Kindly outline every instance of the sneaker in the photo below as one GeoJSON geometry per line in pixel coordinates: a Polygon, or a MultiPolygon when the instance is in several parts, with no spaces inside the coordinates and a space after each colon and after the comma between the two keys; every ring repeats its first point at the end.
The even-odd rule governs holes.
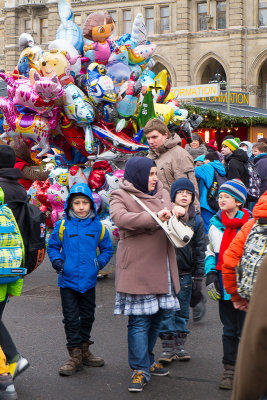
{"type": "Polygon", "coordinates": [[[29,366],[30,365],[26,358],[20,356],[18,361],[10,364],[9,365],[10,374],[12,375],[13,379],[14,379],[20,374],[26,370],[29,366]]]}
{"type": "Polygon", "coordinates": [[[140,392],[142,391],[144,386],[146,385],[147,381],[143,373],[136,370],[134,370],[134,374],[132,376],[131,381],[128,387],[128,391],[133,392],[140,392]]]}
{"type": "Polygon", "coordinates": [[[161,376],[165,376],[169,374],[169,370],[166,368],[160,363],[155,363],[150,369],[151,375],[161,376]]]}
{"type": "Polygon", "coordinates": [[[224,365],[224,370],[222,378],[219,384],[219,388],[223,390],[232,390],[234,375],[234,366],[230,365],[224,365]]]}
{"type": "Polygon", "coordinates": [[[10,373],[6,374],[1,374],[0,377],[0,399],[3,400],[17,400],[18,398],[15,389],[12,377],[10,373]]]}
{"type": "Polygon", "coordinates": [[[206,297],[203,294],[201,301],[194,307],[193,308],[193,321],[195,322],[199,322],[204,316],[206,312],[206,306],[205,304],[207,301],[206,297]]]}

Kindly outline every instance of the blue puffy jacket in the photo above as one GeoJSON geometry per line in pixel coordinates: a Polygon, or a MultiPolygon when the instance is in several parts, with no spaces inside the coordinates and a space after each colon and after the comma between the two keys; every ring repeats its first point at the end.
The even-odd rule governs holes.
{"type": "Polygon", "coordinates": [[[64,262],[64,268],[63,273],[59,275],[58,282],[58,286],[62,288],[69,288],[79,292],[83,293],[92,288],[96,285],[98,271],[104,267],[109,261],[113,253],[113,246],[107,229],[100,241],[103,226],[97,215],[96,209],[92,193],[88,186],[83,183],[78,183],[73,186],[65,203],[65,212],[67,217],[63,225],[65,226],[62,243],[59,236],[59,232],[62,221],[57,221],[53,232],[49,240],[47,251],[51,262],[57,259],[62,259],[64,262]],[[75,193],[79,193],[88,196],[94,205],[95,217],[83,219],[69,217],[68,214],[70,196],[75,193]],[[97,255],[97,247],[99,247],[99,255],[97,255]]]}
{"type": "Polygon", "coordinates": [[[207,199],[208,188],[210,188],[213,182],[214,176],[214,170],[216,170],[219,175],[223,176],[227,175],[224,167],[222,163],[221,162],[216,160],[217,161],[209,162],[208,164],[204,164],[195,168],[195,175],[199,182],[200,203],[200,207],[205,209],[214,214],[216,214],[216,210],[215,212],[209,205],[207,199]]]}

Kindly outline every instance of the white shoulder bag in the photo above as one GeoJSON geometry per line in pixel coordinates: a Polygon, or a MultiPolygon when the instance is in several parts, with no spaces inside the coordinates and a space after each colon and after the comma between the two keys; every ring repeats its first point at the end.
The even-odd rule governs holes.
{"type": "Polygon", "coordinates": [[[159,225],[164,231],[166,235],[175,248],[181,248],[185,246],[189,243],[193,236],[194,232],[192,228],[188,226],[182,221],[176,218],[175,214],[167,221],[163,222],[158,218],[156,214],[149,209],[142,201],[133,194],[128,192],[128,193],[142,208],[146,210],[159,225]]]}

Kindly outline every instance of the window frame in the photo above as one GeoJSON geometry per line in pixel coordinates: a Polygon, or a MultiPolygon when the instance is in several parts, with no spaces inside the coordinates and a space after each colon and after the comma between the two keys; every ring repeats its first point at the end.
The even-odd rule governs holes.
{"type": "Polygon", "coordinates": [[[155,7],[145,7],[145,22],[148,34],[154,34],[155,32],[155,7]],[[152,20],[153,24],[153,30],[151,31],[149,31],[149,28],[147,22],[148,20],[152,20]],[[152,18],[148,18],[147,16],[147,12],[148,10],[152,10],[153,12],[153,16],[152,18]]]}
{"type": "Polygon", "coordinates": [[[131,33],[132,29],[132,10],[130,9],[124,9],[122,10],[123,22],[123,34],[130,33],[131,33]],[[130,18],[129,20],[124,18],[126,12],[129,12],[130,14],[130,18]],[[126,27],[125,23],[130,23],[130,30],[129,33],[127,28],[126,30],[126,27]]]}
{"type": "Polygon", "coordinates": [[[258,3],[258,26],[261,27],[266,27],[267,25],[267,1],[263,1],[259,0],[258,3]],[[266,24],[261,24],[260,21],[260,11],[262,10],[266,10],[266,24]],[[261,8],[261,3],[266,3],[266,6],[262,7],[261,8]]]}
{"type": "Polygon", "coordinates": [[[41,17],[40,20],[40,43],[43,44],[48,43],[48,17],[41,17]],[[45,26],[43,25],[43,21],[46,21],[47,26],[45,26]],[[46,30],[46,35],[43,35],[44,30],[46,30]],[[45,41],[44,39],[45,37],[45,41]]]}
{"type": "Polygon", "coordinates": [[[216,3],[216,28],[217,30],[226,29],[227,25],[227,17],[226,19],[227,13],[226,15],[227,9],[227,1],[225,0],[217,0],[216,3]],[[219,17],[221,15],[223,15],[224,13],[225,21],[225,26],[221,28],[218,27],[219,17]],[[221,3],[225,3],[225,11],[218,11],[218,4],[221,3]]]}
{"type": "Polygon", "coordinates": [[[170,5],[160,5],[159,9],[160,23],[160,32],[161,34],[165,33],[169,33],[171,29],[170,30],[171,24],[170,13],[171,15],[170,5]],[[162,11],[164,8],[168,8],[168,29],[163,29],[163,25],[162,24],[163,18],[167,18],[166,17],[162,17],[162,11]]]}
{"type": "Polygon", "coordinates": [[[208,30],[207,21],[207,2],[202,1],[197,3],[197,31],[204,31],[208,30]],[[199,18],[201,15],[205,16],[205,29],[200,29],[200,23],[199,18]],[[204,13],[199,13],[199,6],[201,5],[206,5],[206,12],[204,13]]]}

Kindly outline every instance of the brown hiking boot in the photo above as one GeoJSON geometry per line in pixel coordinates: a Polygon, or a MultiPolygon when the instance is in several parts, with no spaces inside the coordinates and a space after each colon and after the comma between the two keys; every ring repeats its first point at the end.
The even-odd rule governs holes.
{"type": "Polygon", "coordinates": [[[94,343],[93,341],[89,341],[82,344],[82,361],[84,365],[94,367],[100,367],[104,365],[104,359],[100,357],[95,356],[89,349],[89,346],[94,343]]]}
{"type": "Polygon", "coordinates": [[[82,349],[78,347],[76,348],[68,348],[68,353],[69,351],[70,358],[59,370],[59,374],[63,376],[69,376],[74,374],[74,373],[82,368],[82,349]]]}
{"type": "Polygon", "coordinates": [[[219,386],[220,389],[229,390],[231,390],[233,385],[234,374],[235,368],[233,365],[229,365],[225,364],[224,366],[224,370],[222,378],[220,383],[219,386]]]}

